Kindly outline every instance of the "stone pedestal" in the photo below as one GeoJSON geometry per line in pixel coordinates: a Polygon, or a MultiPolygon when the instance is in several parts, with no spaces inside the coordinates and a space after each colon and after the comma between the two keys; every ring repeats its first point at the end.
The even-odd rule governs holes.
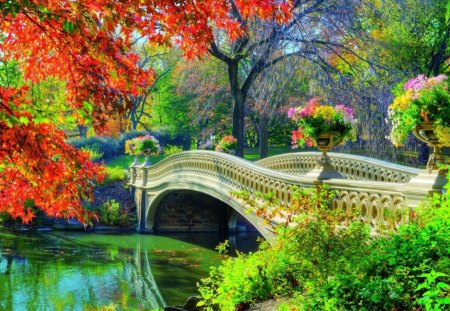
{"type": "Polygon", "coordinates": [[[322,155],[316,167],[305,176],[311,177],[319,181],[331,179],[342,179],[344,178],[340,173],[336,171],[334,167],[332,166],[331,161],[327,153],[329,151],[336,145],[340,143],[342,139],[340,134],[336,132],[327,132],[329,133],[324,133],[314,140],[318,150],[322,152],[322,155]]]}
{"type": "Polygon", "coordinates": [[[448,183],[444,173],[434,170],[430,173],[424,170],[408,182],[405,187],[404,192],[406,198],[406,202],[407,206],[413,207],[417,206],[422,202],[426,200],[426,198],[434,193],[443,193],[445,184],[448,183]]]}

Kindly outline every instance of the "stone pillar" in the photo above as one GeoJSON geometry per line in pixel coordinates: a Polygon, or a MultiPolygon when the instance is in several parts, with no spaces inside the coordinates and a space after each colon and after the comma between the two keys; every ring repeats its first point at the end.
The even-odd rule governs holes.
{"type": "Polygon", "coordinates": [[[432,195],[434,193],[444,193],[444,187],[447,182],[447,180],[444,173],[434,170],[430,173],[425,170],[414,177],[407,183],[403,192],[405,194],[406,202],[407,207],[416,207],[422,202],[426,200],[428,196],[432,195]]]}
{"type": "Polygon", "coordinates": [[[133,198],[135,195],[135,187],[137,171],[137,167],[139,166],[138,158],[136,155],[133,162],[129,167],[128,172],[128,184],[130,188],[130,194],[133,198]]]}

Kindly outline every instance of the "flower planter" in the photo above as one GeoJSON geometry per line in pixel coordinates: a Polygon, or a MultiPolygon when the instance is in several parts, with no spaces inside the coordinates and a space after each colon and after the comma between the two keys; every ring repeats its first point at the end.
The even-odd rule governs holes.
{"type": "Polygon", "coordinates": [[[438,164],[445,164],[445,159],[441,152],[441,148],[445,146],[439,141],[434,129],[434,122],[421,122],[415,126],[413,132],[416,137],[420,140],[426,143],[428,146],[433,148],[433,152],[430,156],[428,161],[427,166],[428,173],[430,173],[434,170],[438,170],[438,164]]]}
{"type": "Polygon", "coordinates": [[[329,151],[335,146],[342,142],[342,136],[337,132],[326,132],[328,133],[323,133],[313,140],[319,151],[321,151],[322,155],[318,162],[318,167],[306,175],[310,176],[314,176],[318,180],[323,180],[340,178],[340,179],[344,178],[340,173],[336,171],[334,167],[332,166],[331,161],[327,153],[329,151]]]}

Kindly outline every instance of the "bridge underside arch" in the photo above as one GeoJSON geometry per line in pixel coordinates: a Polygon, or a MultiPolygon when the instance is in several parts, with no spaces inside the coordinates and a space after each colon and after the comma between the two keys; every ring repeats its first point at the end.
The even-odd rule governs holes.
{"type": "Polygon", "coordinates": [[[183,188],[178,184],[174,187],[166,187],[160,191],[156,192],[149,192],[147,195],[147,208],[145,226],[147,231],[154,232],[195,231],[242,230],[256,229],[265,239],[272,240],[274,235],[266,226],[261,219],[257,217],[252,213],[245,213],[239,202],[230,197],[229,191],[221,192],[211,189],[206,188],[194,189],[191,186],[183,188]]]}
{"type": "Polygon", "coordinates": [[[155,233],[170,232],[216,232],[214,231],[225,232],[233,225],[228,222],[234,218],[235,211],[223,202],[205,194],[192,191],[173,191],[165,194],[159,203],[155,211],[153,227],[155,233]]]}

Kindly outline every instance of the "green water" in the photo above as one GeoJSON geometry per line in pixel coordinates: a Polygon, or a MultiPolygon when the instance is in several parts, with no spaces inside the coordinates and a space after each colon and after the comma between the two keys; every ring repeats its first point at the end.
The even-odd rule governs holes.
{"type": "Polygon", "coordinates": [[[151,235],[122,234],[122,235],[59,232],[45,233],[18,233],[0,229],[0,310],[96,310],[100,307],[115,305],[117,310],[150,310],[161,306],[182,304],[189,296],[196,294],[195,282],[208,274],[208,268],[219,264],[223,258],[215,251],[208,248],[219,243],[218,235],[197,235],[167,237],[151,235]]]}

